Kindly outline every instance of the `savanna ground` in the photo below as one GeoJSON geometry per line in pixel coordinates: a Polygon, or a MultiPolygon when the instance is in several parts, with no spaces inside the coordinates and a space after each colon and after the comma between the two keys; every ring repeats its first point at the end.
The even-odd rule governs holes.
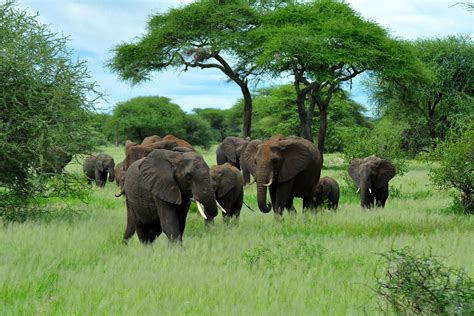
{"type": "MultiPolygon", "coordinates": [[[[317,214],[301,213],[301,202],[296,203],[298,214],[292,217],[285,213],[283,221],[276,221],[271,213],[262,215],[257,209],[255,185],[245,190],[245,201],[258,212],[243,208],[239,225],[225,226],[219,216],[211,229],[204,228],[202,219],[195,213],[189,213],[183,247],[170,247],[164,234],[151,246],[142,246],[135,235],[127,247],[121,241],[126,221],[124,199],[114,197],[118,187],[110,183],[103,189],[95,188],[87,203],[72,201],[72,206],[61,211],[62,216],[49,216],[42,220],[20,224],[8,224],[0,228],[0,315],[21,314],[31,315],[58,314],[127,314],[192,315],[246,314],[251,315],[378,314],[380,301],[373,290],[385,264],[378,254],[394,248],[412,247],[418,252],[431,252],[447,265],[465,269],[470,276],[474,276],[474,222],[472,218],[448,212],[451,199],[448,192],[439,192],[430,185],[427,165],[411,161],[408,173],[391,181],[394,193],[389,199],[385,209],[361,210],[358,198],[352,190],[343,189],[339,210],[335,213],[331,211],[322,211],[317,214]]],[[[343,178],[346,173],[339,155],[327,155],[322,175],[334,176],[344,188],[343,178]]],[[[112,154],[118,163],[123,157],[123,148],[108,147],[103,150],[112,154]]],[[[210,166],[215,163],[214,149],[202,152],[210,166]]],[[[81,172],[81,166],[76,163],[68,166],[69,171],[81,172]]],[[[48,207],[63,209],[59,202],[48,207]]]]}

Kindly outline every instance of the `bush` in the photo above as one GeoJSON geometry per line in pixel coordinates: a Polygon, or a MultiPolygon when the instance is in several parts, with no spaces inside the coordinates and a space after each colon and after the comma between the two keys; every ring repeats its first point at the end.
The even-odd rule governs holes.
{"type": "Polygon", "coordinates": [[[455,189],[454,195],[455,205],[461,205],[465,212],[470,214],[474,214],[474,192],[473,188],[474,182],[474,126],[470,126],[459,132],[452,132],[449,138],[445,141],[438,144],[437,148],[433,151],[432,156],[437,163],[432,165],[430,172],[430,176],[435,185],[442,189],[455,189]]]}
{"type": "MultiPolygon", "coordinates": [[[[10,0],[0,6],[0,79],[0,102],[2,109],[0,116],[0,216],[7,214],[10,220],[24,220],[31,211],[36,210],[40,199],[65,195],[60,186],[71,183],[72,179],[64,175],[56,175],[54,181],[51,177],[57,170],[58,157],[70,157],[76,154],[91,151],[93,147],[89,139],[90,131],[87,117],[93,106],[89,98],[100,97],[95,91],[94,85],[88,82],[89,77],[84,62],[71,62],[72,53],[66,47],[67,40],[50,32],[48,28],[37,21],[37,17],[17,9],[10,0]]],[[[75,185],[65,185],[64,188],[71,194],[77,193],[75,185]]]]}
{"type": "Polygon", "coordinates": [[[358,128],[347,131],[345,131],[344,140],[344,158],[346,163],[350,163],[353,159],[358,158],[362,159],[369,156],[374,155],[380,158],[390,160],[395,166],[397,171],[397,175],[403,175],[407,170],[407,164],[405,156],[400,145],[402,132],[404,127],[386,119],[383,119],[376,123],[373,129],[358,128]]]}
{"type": "Polygon", "coordinates": [[[401,250],[393,250],[381,255],[386,261],[386,267],[381,278],[377,280],[376,292],[382,300],[381,309],[388,313],[388,305],[398,314],[407,315],[413,314],[420,315],[466,315],[474,313],[474,281],[462,270],[447,267],[430,255],[416,254],[411,250],[407,248],[401,250]]]}

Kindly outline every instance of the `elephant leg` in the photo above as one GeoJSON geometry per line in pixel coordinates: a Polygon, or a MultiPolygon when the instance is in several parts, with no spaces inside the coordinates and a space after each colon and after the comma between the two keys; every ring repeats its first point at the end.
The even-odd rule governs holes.
{"type": "MultiPolygon", "coordinates": [[[[160,219],[161,227],[163,231],[166,235],[168,237],[169,241],[173,243],[182,241],[182,237],[180,231],[180,220],[177,209],[178,207],[177,205],[159,200],[155,200],[155,203],[157,203],[158,214],[160,219]]],[[[183,231],[184,229],[184,222],[183,224],[183,231]]],[[[185,215],[184,220],[185,222],[185,215]]]]}
{"type": "Polygon", "coordinates": [[[126,244],[127,244],[129,239],[132,237],[135,232],[135,225],[136,219],[135,215],[133,211],[129,205],[128,202],[126,202],[127,206],[127,223],[123,238],[123,242],[126,244]]]}
{"type": "Polygon", "coordinates": [[[141,243],[146,244],[150,243],[151,235],[150,227],[149,226],[139,222],[136,222],[135,227],[137,235],[141,243]]]}
{"type": "Polygon", "coordinates": [[[290,214],[296,214],[297,212],[293,204],[294,197],[291,195],[288,199],[285,205],[285,207],[289,213],[290,214]]]}
{"type": "Polygon", "coordinates": [[[273,185],[269,187],[270,198],[273,209],[275,210],[276,202],[276,193],[277,189],[276,185],[273,185]]]}
{"type": "Polygon", "coordinates": [[[190,206],[191,201],[189,199],[185,199],[182,203],[178,208],[179,231],[180,232],[181,240],[183,236],[186,224],[186,220],[188,211],[190,206]]]}
{"type": "Polygon", "coordinates": [[[278,183],[278,186],[276,190],[276,199],[274,209],[275,212],[281,215],[284,209],[287,205],[287,203],[290,203],[289,200],[291,200],[291,205],[292,205],[291,191],[293,186],[293,181],[289,181],[282,183],[278,183]]]}
{"type": "Polygon", "coordinates": [[[161,235],[162,231],[161,226],[159,221],[156,222],[150,226],[149,235],[149,243],[152,243],[155,239],[161,235]]]}

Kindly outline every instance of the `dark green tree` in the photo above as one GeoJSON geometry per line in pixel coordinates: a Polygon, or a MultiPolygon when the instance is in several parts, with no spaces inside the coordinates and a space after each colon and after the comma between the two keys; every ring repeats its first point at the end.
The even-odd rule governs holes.
{"type": "Polygon", "coordinates": [[[168,134],[172,134],[180,138],[186,138],[186,124],[187,120],[186,115],[178,105],[171,103],[169,98],[156,96],[158,97],[137,97],[125,102],[119,103],[114,107],[111,128],[116,131],[119,141],[123,142],[128,139],[135,141],[140,142],[146,137],[152,135],[157,135],[164,136],[168,134]]]}
{"type": "Polygon", "coordinates": [[[118,45],[114,50],[115,54],[107,65],[123,79],[135,84],[149,79],[150,73],[167,69],[171,67],[186,71],[189,68],[218,69],[239,86],[242,92],[245,105],[244,109],[243,132],[244,136],[250,136],[251,130],[252,99],[248,84],[251,77],[257,74],[258,70],[254,61],[259,51],[260,40],[251,35],[253,30],[259,26],[260,22],[258,13],[246,1],[232,0],[221,1],[211,0],[203,0],[175,9],[171,9],[164,13],[153,15],[148,22],[148,32],[135,42],[118,45]]]}
{"type": "Polygon", "coordinates": [[[72,52],[66,48],[67,39],[51,32],[48,27],[39,23],[37,17],[18,9],[13,2],[8,1],[0,6],[0,102],[1,106],[0,117],[0,216],[4,215],[12,219],[19,219],[18,214],[32,214],[24,211],[37,204],[38,199],[53,196],[62,196],[75,193],[77,188],[73,177],[65,175],[50,181],[51,170],[55,170],[58,156],[70,157],[79,153],[84,153],[92,150],[92,144],[89,140],[88,112],[92,109],[93,101],[89,96],[99,97],[89,80],[89,76],[84,62],[72,62],[72,52]]]}
{"type": "Polygon", "coordinates": [[[442,39],[425,39],[414,41],[411,45],[418,58],[432,73],[434,80],[427,81],[416,78],[406,78],[402,80],[385,80],[378,78],[369,84],[378,108],[380,115],[390,115],[408,123],[406,133],[408,142],[405,147],[415,154],[426,147],[435,148],[439,140],[443,140],[451,127],[468,122],[472,122],[474,115],[474,44],[472,38],[461,36],[452,36],[442,39]]]}
{"type": "Polygon", "coordinates": [[[382,72],[388,76],[398,78],[420,72],[415,63],[414,55],[405,46],[389,37],[388,32],[375,23],[361,18],[348,4],[335,0],[318,0],[305,3],[291,4],[264,15],[259,33],[263,36],[264,50],[259,56],[260,63],[276,75],[287,74],[293,75],[301,136],[313,141],[312,124],[315,109],[317,105],[320,114],[318,144],[319,149],[323,154],[326,136],[328,112],[332,97],[344,84],[363,72],[382,72]]]}

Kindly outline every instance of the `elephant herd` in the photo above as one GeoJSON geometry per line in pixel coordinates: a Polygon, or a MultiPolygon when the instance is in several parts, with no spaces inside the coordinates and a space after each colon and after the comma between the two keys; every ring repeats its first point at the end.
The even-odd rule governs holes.
{"type": "MultiPolygon", "coordinates": [[[[294,136],[285,137],[280,135],[274,136],[265,141],[247,139],[236,137],[227,137],[217,146],[216,155],[217,166],[209,167],[201,155],[197,153],[191,144],[172,135],[161,137],[154,135],[144,139],[140,145],[127,140],[125,147],[125,160],[115,165],[111,156],[103,154],[88,157],[84,162],[83,169],[89,183],[95,181],[98,186],[104,186],[108,176],[110,181],[116,181],[121,191],[116,196],[125,195],[127,214],[127,223],[123,239],[125,243],[136,233],[141,243],[152,243],[163,231],[171,242],[182,242],[188,210],[192,201],[196,203],[199,212],[207,224],[212,223],[220,210],[226,223],[233,218],[238,220],[244,200],[244,188],[250,184],[252,176],[256,184],[258,208],[265,214],[273,210],[276,215],[281,215],[285,209],[289,212],[296,212],[293,203],[295,197],[302,198],[304,209],[316,208],[325,203],[334,210],[338,208],[340,191],[337,181],[327,176],[320,179],[322,164],[321,156],[316,146],[308,140],[294,136]],[[271,200],[267,202],[267,189],[271,200]]],[[[389,161],[373,156],[363,159],[354,159],[349,166],[348,173],[358,187],[362,207],[370,208],[376,206],[384,207],[388,196],[388,183],[396,174],[395,168],[389,161]]]]}

